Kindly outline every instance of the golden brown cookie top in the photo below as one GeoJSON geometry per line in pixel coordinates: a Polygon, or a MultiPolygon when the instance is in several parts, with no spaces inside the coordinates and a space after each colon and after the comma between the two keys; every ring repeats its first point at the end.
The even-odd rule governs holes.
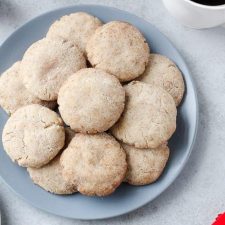
{"type": "Polygon", "coordinates": [[[176,65],[169,59],[166,57],[162,55],[156,54],[150,54],[149,63],[143,75],[138,78],[138,80],[147,83],[159,86],[165,89],[173,98],[175,102],[176,106],[178,106],[182,99],[184,93],[185,87],[182,75],[180,71],[176,65]]]}
{"type": "Polygon", "coordinates": [[[22,81],[22,78],[23,74],[19,74],[20,63],[19,61],[15,63],[0,76],[0,104],[3,109],[9,114],[13,113],[18,109],[23,106],[31,104],[39,104],[47,107],[52,109],[56,106],[56,102],[54,101],[44,101],[35,96],[30,92],[26,89],[22,81]]]}
{"type": "Polygon", "coordinates": [[[124,108],[125,96],[125,92],[123,88],[117,78],[101,70],[92,68],[87,68],[79,71],[71,76],[63,85],[60,89],[59,94],[58,101],[60,114],[67,125],[77,132],[86,133],[93,133],[102,132],[108,130],[119,118],[124,108]]]}
{"type": "Polygon", "coordinates": [[[75,186],[69,182],[64,180],[62,174],[62,168],[60,164],[60,155],[58,155],[46,165],[40,168],[30,168],[32,167],[27,168],[27,170],[30,176],[34,183],[38,185],[47,191],[57,194],[71,194],[77,191],[75,186]]]}
{"type": "Polygon", "coordinates": [[[58,92],[61,86],[67,79],[70,75],[81,69],[86,67],[86,61],[82,53],[76,45],[71,42],[57,39],[58,40],[52,40],[45,38],[38,41],[31,45],[25,53],[21,62],[20,69],[20,73],[23,74],[23,82],[27,89],[40,99],[49,101],[52,100],[57,100],[58,92]]]}
{"type": "Polygon", "coordinates": [[[3,132],[2,139],[4,148],[6,152],[12,160],[17,162],[20,166],[29,167],[40,167],[46,164],[57,155],[59,151],[63,148],[65,139],[65,133],[62,121],[58,114],[45,107],[36,104],[32,104],[18,109],[8,120],[4,127],[3,132]]]}
{"type": "Polygon", "coordinates": [[[169,148],[164,144],[161,146],[157,148],[153,149],[140,149],[124,144],[122,144],[122,146],[126,152],[126,156],[128,165],[128,169],[126,174],[125,181],[133,185],[144,185],[152,183],[156,181],[162,173],[167,162],[169,157],[169,148]]]}
{"type": "Polygon", "coordinates": [[[141,82],[137,81],[134,81],[124,86],[126,93],[126,99],[125,108],[123,113],[118,122],[113,126],[111,130],[113,135],[118,139],[125,143],[132,145],[139,148],[155,148],[159,146],[168,140],[174,132],[176,128],[176,118],[177,112],[175,104],[173,98],[162,88],[141,82]]]}
{"type": "Polygon", "coordinates": [[[148,62],[149,58],[149,47],[145,39],[138,29],[128,23],[119,21],[113,21],[104,25],[96,30],[94,34],[89,40],[86,48],[88,59],[93,66],[100,69],[104,70],[114,75],[121,81],[128,81],[133,79],[137,77],[143,73],[148,62]]]}
{"type": "Polygon", "coordinates": [[[92,36],[96,29],[102,25],[102,22],[96,17],[84,12],[76,12],[78,13],[73,13],[69,15],[66,15],[62,17],[51,25],[47,34],[47,38],[54,39],[58,38],[66,40],[71,41],[79,47],[82,52],[85,52],[86,45],[88,40],[92,36]]]}
{"type": "Polygon", "coordinates": [[[63,167],[63,175],[65,180],[71,181],[77,186],[77,190],[83,194],[87,195],[91,195],[104,196],[111,194],[119,185],[123,181],[127,168],[126,157],[125,153],[123,149],[117,141],[111,136],[105,133],[92,135],[88,134],[76,134],[70,143],[67,149],[64,150],[61,157],[61,164],[63,167]]]}

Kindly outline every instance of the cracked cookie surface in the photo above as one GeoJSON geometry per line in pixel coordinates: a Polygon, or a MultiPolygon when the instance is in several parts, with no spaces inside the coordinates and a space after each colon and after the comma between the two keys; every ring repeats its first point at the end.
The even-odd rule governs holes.
{"type": "Polygon", "coordinates": [[[134,146],[138,148],[155,148],[166,142],[170,138],[174,132],[176,128],[176,118],[177,112],[175,104],[173,98],[162,88],[141,82],[137,81],[134,81],[124,86],[126,93],[126,99],[125,108],[122,115],[118,121],[111,129],[112,134],[118,139],[123,142],[134,146]]]}
{"type": "Polygon", "coordinates": [[[39,104],[47,107],[52,109],[56,107],[56,101],[44,101],[35,96],[30,92],[26,89],[22,81],[22,74],[19,74],[20,63],[19,61],[15,63],[0,76],[0,104],[3,109],[9,114],[10,114],[14,113],[17,109],[23,106],[31,104],[39,104]]]}
{"type": "Polygon", "coordinates": [[[175,102],[176,106],[178,106],[182,100],[185,88],[184,81],[182,75],[180,71],[177,67],[171,60],[166,57],[162,55],[156,54],[151,54],[150,53],[149,62],[143,75],[142,75],[137,79],[143,82],[159,86],[165,89],[173,98],[175,102]]]}
{"type": "Polygon", "coordinates": [[[59,89],[65,80],[72,74],[81,69],[86,67],[86,61],[82,53],[75,44],[71,42],[63,40],[50,40],[45,38],[38,41],[31,45],[25,53],[21,62],[20,69],[20,73],[23,74],[23,82],[27,89],[40,99],[49,101],[57,99],[59,89]]]}
{"type": "Polygon", "coordinates": [[[86,48],[88,59],[92,65],[97,68],[102,69],[114,75],[121,81],[128,81],[133,79],[137,77],[143,73],[148,62],[149,58],[149,47],[145,39],[138,29],[128,23],[124,22],[117,21],[113,21],[104,25],[97,29],[93,35],[89,40],[86,48]]]}
{"type": "Polygon", "coordinates": [[[123,180],[127,169],[126,156],[124,149],[120,145],[113,137],[105,133],[91,135],[89,134],[76,134],[70,143],[67,149],[64,150],[61,156],[60,162],[63,167],[63,175],[65,180],[71,181],[77,186],[77,190],[83,194],[87,195],[91,195],[104,196],[108,195],[115,191],[115,190],[123,180]]]}
{"type": "Polygon", "coordinates": [[[45,107],[36,104],[32,104],[18,109],[8,120],[3,130],[2,139],[4,148],[6,152],[12,160],[17,162],[20,166],[29,167],[40,167],[46,164],[57,155],[59,151],[63,148],[65,140],[65,132],[61,118],[53,111],[45,107]]]}
{"type": "Polygon", "coordinates": [[[59,110],[64,122],[77,132],[86,133],[93,133],[102,132],[110,128],[119,118],[124,108],[125,96],[125,92],[122,86],[116,77],[105,72],[101,70],[92,68],[87,68],[81,70],[74,74],[70,76],[60,89],[58,98],[59,110]]]}
{"type": "Polygon", "coordinates": [[[62,17],[51,25],[47,34],[47,37],[52,39],[59,38],[66,40],[72,41],[74,43],[84,52],[86,47],[87,42],[91,36],[92,36],[96,29],[102,25],[102,22],[96,17],[84,12],[76,12],[78,13],[73,13],[69,15],[66,15],[62,17]]]}
{"type": "Polygon", "coordinates": [[[156,181],[162,173],[167,162],[169,157],[169,149],[166,144],[154,149],[139,149],[125,144],[121,144],[126,153],[127,162],[128,166],[127,172],[124,181],[129,183],[133,185],[144,185],[152,183],[156,181]]]}
{"type": "MultiPolygon", "coordinates": [[[[63,179],[62,172],[62,168],[60,164],[60,157],[61,153],[58,155],[46,165],[40,168],[27,168],[27,170],[30,176],[34,183],[38,185],[44,189],[50,192],[57,194],[71,194],[77,191],[75,185],[70,182],[63,179]]],[[[66,127],[65,130],[65,135],[66,133],[65,139],[65,143],[64,148],[66,148],[74,136],[76,134],[70,128],[66,127]]]]}

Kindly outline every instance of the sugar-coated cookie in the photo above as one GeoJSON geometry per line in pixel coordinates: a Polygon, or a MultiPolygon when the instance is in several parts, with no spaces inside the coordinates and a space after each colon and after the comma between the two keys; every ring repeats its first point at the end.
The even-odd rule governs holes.
{"type": "Polygon", "coordinates": [[[66,15],[62,17],[51,25],[47,34],[47,37],[52,39],[59,38],[66,40],[72,41],[74,43],[84,52],[86,47],[87,42],[91,36],[92,36],[96,29],[102,25],[102,22],[96,17],[84,12],[76,12],[78,13],[73,13],[69,15],[66,15]]]}
{"type": "Polygon", "coordinates": [[[111,194],[120,184],[123,180],[127,169],[126,156],[125,152],[118,142],[111,136],[105,133],[101,133],[93,135],[87,134],[76,134],[70,143],[67,149],[63,150],[60,161],[63,168],[63,175],[64,179],[69,181],[77,186],[77,190],[83,194],[87,195],[91,195],[104,196],[111,194]]]}
{"type": "Polygon", "coordinates": [[[126,156],[128,165],[126,176],[124,181],[129,183],[133,185],[144,185],[152,183],[156,181],[162,173],[167,162],[169,157],[169,148],[164,144],[161,146],[157,148],[153,149],[140,149],[124,144],[122,144],[122,146],[126,152],[126,156]]]}
{"type": "Polygon", "coordinates": [[[82,53],[76,45],[71,42],[63,40],[58,39],[52,40],[45,38],[38,41],[31,45],[25,53],[21,62],[20,69],[20,73],[23,74],[23,82],[27,89],[40,99],[49,101],[57,99],[59,89],[63,83],[70,75],[79,70],[86,67],[86,61],[82,53]]]}
{"type": "Polygon", "coordinates": [[[96,30],[94,34],[89,40],[86,48],[88,59],[93,66],[97,68],[102,69],[118,77],[119,81],[128,81],[133,79],[137,77],[143,73],[148,62],[149,58],[149,47],[145,39],[138,29],[128,23],[124,22],[116,21],[112,21],[102,26],[96,30]]]}
{"type": "MultiPolygon", "coordinates": [[[[28,171],[30,176],[34,183],[38,185],[47,191],[57,194],[71,194],[77,191],[75,186],[69,182],[64,180],[62,174],[62,168],[60,164],[60,156],[61,154],[57,156],[46,165],[40,168],[27,168],[27,172],[28,171]]],[[[67,148],[70,142],[74,136],[76,134],[69,127],[65,127],[65,143],[64,148],[67,148]]]]}
{"type": "Polygon", "coordinates": [[[166,57],[162,55],[156,54],[150,54],[149,63],[143,75],[138,78],[140,81],[155,85],[157,85],[165,89],[173,98],[175,102],[176,106],[178,106],[182,99],[184,93],[185,87],[182,75],[180,71],[177,67],[171,60],[166,57]]]}
{"type": "Polygon", "coordinates": [[[8,120],[3,130],[2,139],[4,148],[6,152],[12,160],[17,162],[20,166],[29,167],[34,167],[38,168],[46,164],[57,155],[59,151],[63,148],[65,140],[65,133],[62,121],[58,114],[45,107],[36,104],[32,104],[19,108],[8,120]]]}
{"type": "Polygon", "coordinates": [[[77,132],[86,133],[93,133],[102,132],[108,130],[119,118],[124,108],[125,96],[125,92],[123,88],[117,78],[101,70],[92,68],[87,68],[81,70],[74,74],[70,76],[60,89],[58,98],[59,110],[64,122],[77,132]]]}
{"type": "Polygon", "coordinates": [[[39,104],[47,107],[52,109],[56,107],[56,101],[45,101],[41,100],[26,89],[22,81],[22,79],[19,73],[20,63],[19,61],[15,63],[0,76],[0,104],[3,109],[9,114],[10,114],[14,113],[17,109],[23,106],[30,104],[39,104]]]}
{"type": "Polygon", "coordinates": [[[177,112],[175,104],[173,99],[170,94],[163,89],[157,86],[152,85],[137,81],[134,81],[124,86],[126,93],[126,102],[124,111],[118,122],[113,126],[111,130],[113,135],[118,139],[125,143],[132,145],[138,148],[155,148],[166,142],[170,138],[174,132],[176,128],[176,118],[177,112]]]}
{"type": "Polygon", "coordinates": [[[64,180],[62,174],[62,168],[60,164],[60,155],[58,155],[46,165],[40,168],[30,168],[32,167],[27,168],[27,170],[30,176],[34,183],[38,185],[47,191],[52,193],[59,194],[71,194],[77,191],[75,185],[70,183],[70,182],[64,180]]]}

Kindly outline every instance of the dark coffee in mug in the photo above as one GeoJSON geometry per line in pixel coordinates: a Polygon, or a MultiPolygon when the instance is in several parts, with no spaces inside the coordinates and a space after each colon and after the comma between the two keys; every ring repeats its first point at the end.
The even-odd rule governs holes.
{"type": "Polygon", "coordinates": [[[190,0],[192,1],[203,5],[216,6],[225,4],[225,0],[190,0]]]}

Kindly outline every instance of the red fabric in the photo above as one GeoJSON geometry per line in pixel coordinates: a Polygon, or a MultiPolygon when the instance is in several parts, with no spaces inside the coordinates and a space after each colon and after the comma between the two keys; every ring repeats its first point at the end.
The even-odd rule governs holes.
{"type": "Polygon", "coordinates": [[[225,225],[225,213],[221,214],[220,213],[216,219],[216,221],[211,225],[225,225]]]}

